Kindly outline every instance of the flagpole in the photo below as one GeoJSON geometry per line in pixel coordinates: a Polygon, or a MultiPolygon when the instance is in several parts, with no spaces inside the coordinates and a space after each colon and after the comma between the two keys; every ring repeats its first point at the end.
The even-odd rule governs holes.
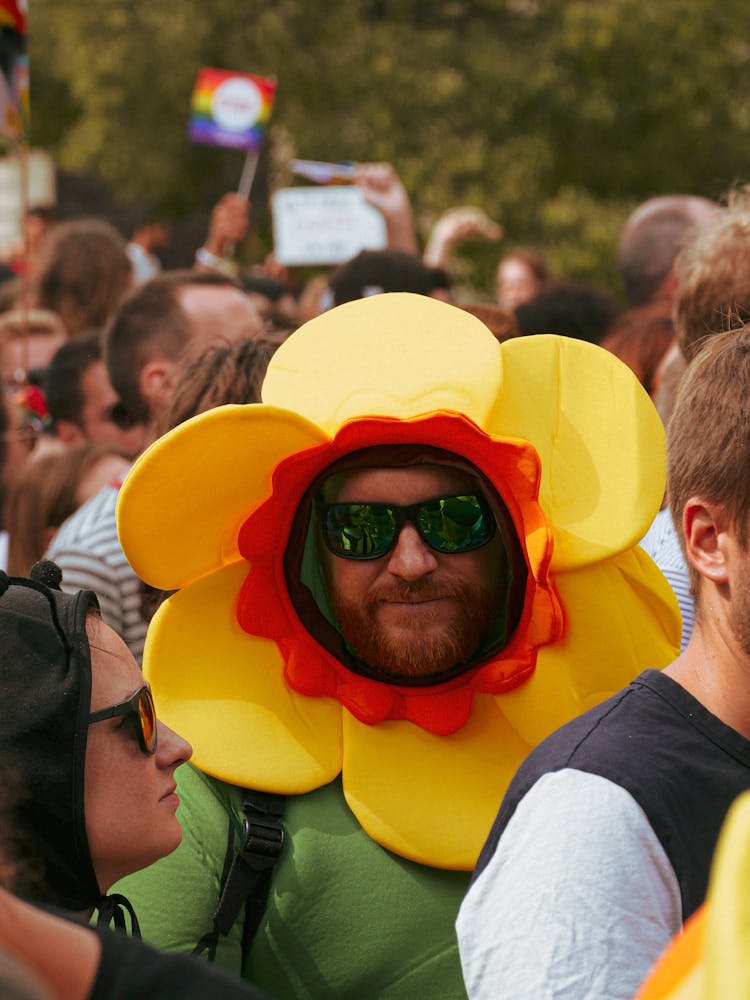
{"type": "Polygon", "coordinates": [[[249,199],[252,186],[258,163],[258,154],[252,151],[247,151],[240,180],[238,187],[238,193],[244,197],[249,199]]]}

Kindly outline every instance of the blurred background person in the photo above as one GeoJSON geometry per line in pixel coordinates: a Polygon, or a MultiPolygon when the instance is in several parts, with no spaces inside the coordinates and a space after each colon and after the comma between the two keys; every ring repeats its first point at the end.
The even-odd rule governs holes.
{"type": "Polygon", "coordinates": [[[354,257],[333,270],[328,279],[328,294],[322,297],[327,308],[383,292],[411,292],[429,296],[451,302],[450,279],[443,269],[426,266],[417,254],[391,248],[383,250],[363,250],[354,257]]]}
{"type": "Polygon", "coordinates": [[[622,310],[622,306],[612,293],[602,287],[588,283],[556,281],[542,288],[528,300],[520,304],[513,310],[522,335],[545,334],[558,334],[598,344],[611,325],[622,310]]]}
{"type": "Polygon", "coordinates": [[[23,465],[8,493],[5,522],[8,536],[7,571],[13,575],[27,576],[35,563],[41,559],[62,523],[106,484],[120,482],[130,467],[128,458],[107,446],[90,442],[82,442],[68,447],[60,446],[34,457],[23,465]]]}
{"type": "Polygon", "coordinates": [[[51,310],[59,315],[69,338],[96,329],[102,329],[114,314],[120,302],[132,284],[132,270],[126,247],[126,241],[116,229],[108,223],[98,219],[84,218],[58,224],[46,235],[39,248],[38,266],[31,285],[32,302],[36,307],[51,310]]]}
{"type": "Polygon", "coordinates": [[[158,274],[162,269],[161,260],[157,253],[168,247],[171,239],[171,232],[168,224],[162,221],[148,221],[136,226],[131,235],[126,247],[126,251],[131,264],[133,279],[133,284],[140,284],[158,274]]]}
{"type": "Polygon", "coordinates": [[[516,247],[507,251],[498,262],[496,273],[496,299],[501,308],[511,311],[531,299],[551,282],[552,276],[545,257],[540,251],[530,248],[516,247]]]}
{"type": "Polygon", "coordinates": [[[17,388],[30,383],[41,386],[47,366],[58,349],[66,340],[66,331],[61,319],[55,312],[47,309],[28,309],[19,308],[0,313],[0,369],[3,384],[7,387],[17,388]]]}
{"type": "Polygon", "coordinates": [[[92,442],[110,446],[133,459],[142,449],[146,434],[145,424],[132,417],[113,388],[102,355],[101,336],[96,332],[65,342],[53,356],[45,373],[43,387],[54,437],[64,445],[92,442]]]}
{"type": "Polygon", "coordinates": [[[629,366],[655,402],[660,389],[663,369],[663,360],[674,339],[674,326],[670,316],[659,310],[647,306],[624,311],[611,323],[599,345],[613,353],[629,366]]]}

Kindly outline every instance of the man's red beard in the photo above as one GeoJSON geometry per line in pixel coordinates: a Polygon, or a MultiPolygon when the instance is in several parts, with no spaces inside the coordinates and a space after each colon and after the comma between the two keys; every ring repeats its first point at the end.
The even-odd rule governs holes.
{"type": "Polygon", "coordinates": [[[332,595],[332,606],[342,634],[359,659],[370,668],[391,678],[422,678],[443,673],[460,664],[467,663],[477,652],[482,642],[491,635],[498,616],[498,590],[494,588],[457,584],[440,586],[430,582],[419,581],[413,584],[398,583],[372,590],[362,603],[349,602],[345,595],[332,595]],[[388,608],[388,621],[383,623],[378,614],[382,602],[424,601],[450,597],[450,602],[439,601],[434,608],[411,609],[405,604],[401,609],[388,608]]]}

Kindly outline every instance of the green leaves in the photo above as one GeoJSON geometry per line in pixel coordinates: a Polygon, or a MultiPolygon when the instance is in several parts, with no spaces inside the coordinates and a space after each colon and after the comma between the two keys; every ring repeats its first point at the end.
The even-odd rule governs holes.
{"type": "MultiPolygon", "coordinates": [[[[536,243],[548,248],[557,273],[615,282],[613,266],[618,229],[633,205],[654,193],[688,191],[715,197],[744,174],[750,121],[750,11],[741,0],[665,0],[655,5],[636,0],[409,0],[354,0],[337,6],[320,0],[180,0],[180,4],[162,2],[34,0],[29,34],[33,142],[51,151],[62,168],[100,172],[123,197],[141,196],[176,213],[198,205],[206,208],[239,181],[242,154],[192,146],[186,138],[190,94],[197,69],[206,64],[279,77],[272,127],[258,181],[282,182],[289,154],[316,159],[390,160],[404,179],[424,231],[442,210],[459,204],[476,203],[506,227],[506,243],[536,243]]],[[[492,272],[502,247],[479,244],[462,248],[460,270],[479,294],[490,293],[492,272]]]]}

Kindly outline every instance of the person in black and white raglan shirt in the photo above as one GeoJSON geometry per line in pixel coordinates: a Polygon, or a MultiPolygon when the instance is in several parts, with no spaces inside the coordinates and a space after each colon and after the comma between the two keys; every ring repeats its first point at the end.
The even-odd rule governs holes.
{"type": "Polygon", "coordinates": [[[750,498],[747,478],[750,456],[750,327],[713,337],[691,365],[680,390],[668,436],[668,496],[687,561],[697,608],[695,628],[685,651],[663,671],[646,670],[623,691],[561,728],[530,754],[511,783],[477,865],[456,924],[466,988],[472,1000],[538,998],[605,1000],[632,998],[657,957],[705,896],[710,863],[725,814],[734,797],[750,787],[750,498]]]}

